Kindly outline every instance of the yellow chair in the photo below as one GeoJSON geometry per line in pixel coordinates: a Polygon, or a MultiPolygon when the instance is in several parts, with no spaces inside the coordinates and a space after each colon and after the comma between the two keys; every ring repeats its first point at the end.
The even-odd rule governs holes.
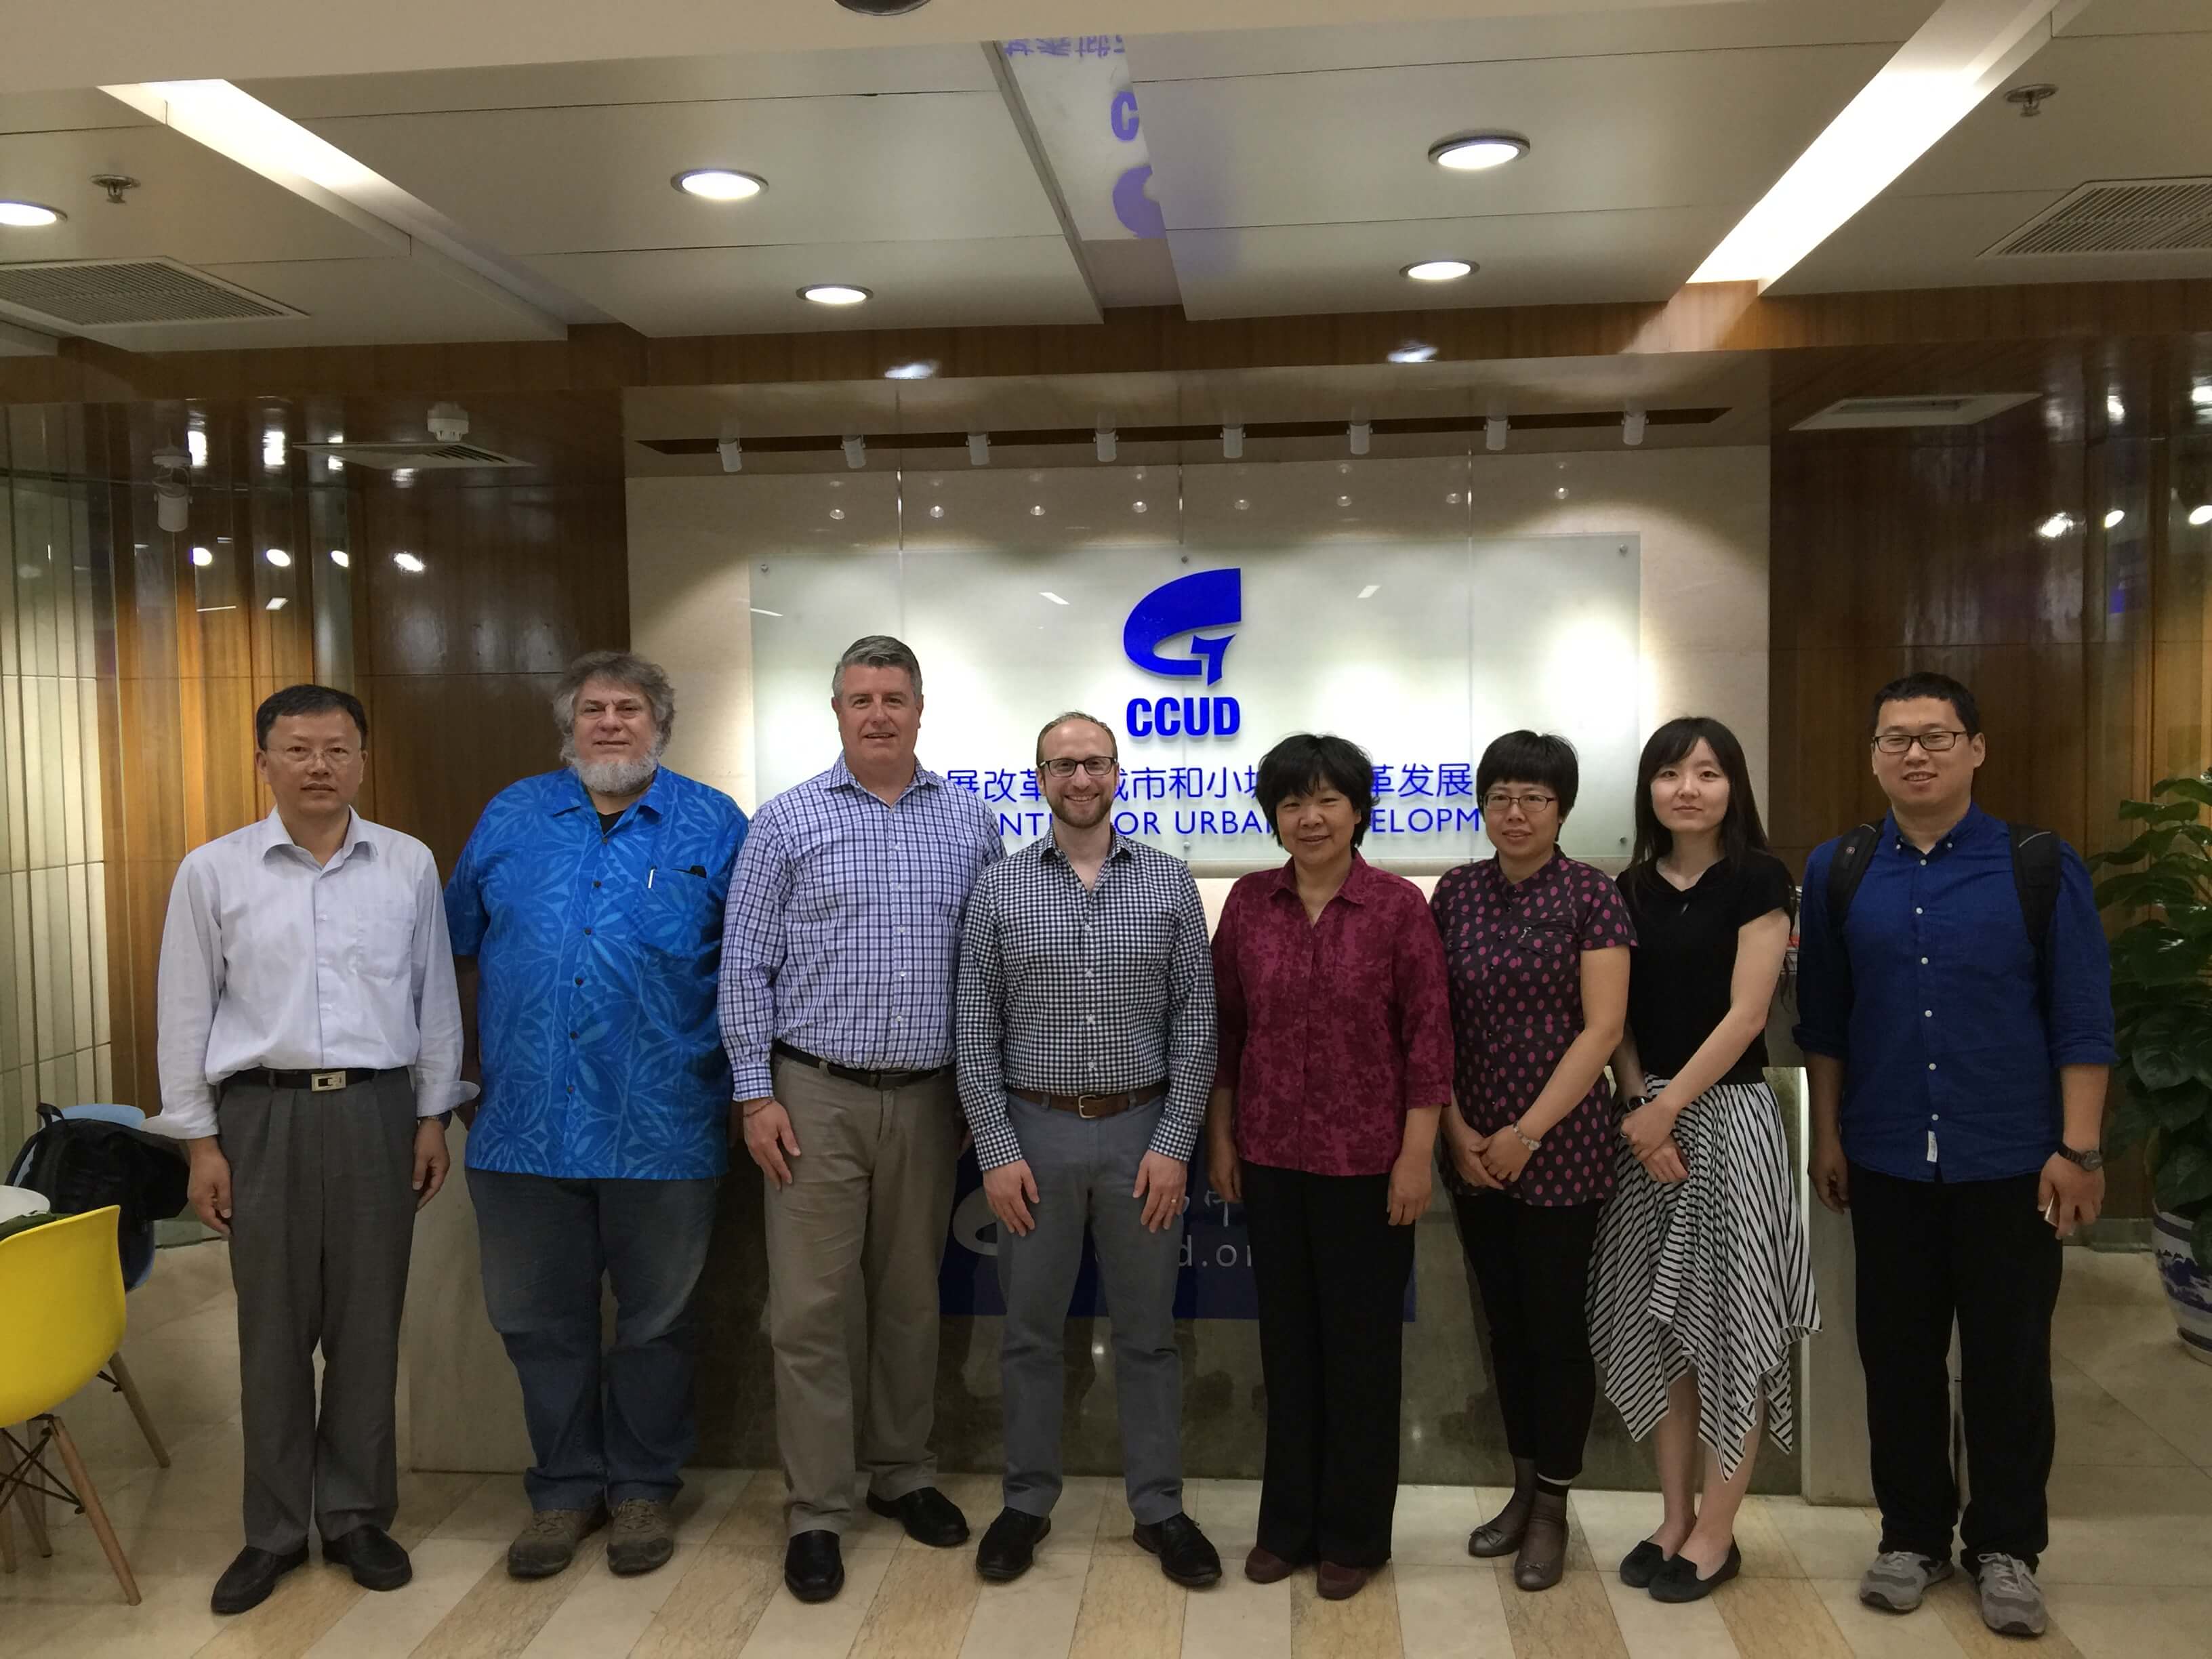
{"type": "Polygon", "coordinates": [[[0,1425],[22,1424],[29,1443],[0,1427],[0,1556],[11,1571],[15,1558],[6,1512],[11,1498],[19,1504],[41,1554],[52,1554],[32,1494],[57,1498],[85,1513],[130,1605],[139,1605],[140,1591],[72,1437],[55,1409],[98,1374],[118,1348],[125,1326],[125,1297],[118,1248],[118,1208],[108,1206],[39,1226],[0,1241],[0,1330],[8,1335],[0,1352],[0,1425]],[[45,1460],[49,1445],[59,1453],[68,1480],[56,1474],[45,1460]]]}

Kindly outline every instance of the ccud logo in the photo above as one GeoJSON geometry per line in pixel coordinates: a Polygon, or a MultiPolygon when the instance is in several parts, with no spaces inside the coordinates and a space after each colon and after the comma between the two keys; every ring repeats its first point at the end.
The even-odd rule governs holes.
{"type": "MultiPolygon", "coordinates": [[[[1199,630],[1234,627],[1241,622],[1241,569],[1230,568],[1198,572],[1165,583],[1143,597],[1130,611],[1122,633],[1125,654],[1133,664],[1152,673],[1176,678],[1203,678],[1209,687],[1221,680],[1226,651],[1235,634],[1206,635],[1199,630]],[[1188,652],[1163,656],[1160,647],[1189,635],[1188,652]]],[[[1232,735],[1238,728],[1242,715],[1233,696],[1133,698],[1127,707],[1127,726],[1131,737],[1232,735]]]]}

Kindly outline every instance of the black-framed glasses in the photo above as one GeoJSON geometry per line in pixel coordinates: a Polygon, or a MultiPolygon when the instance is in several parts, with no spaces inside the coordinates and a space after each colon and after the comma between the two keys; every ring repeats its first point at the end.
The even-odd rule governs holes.
{"type": "Polygon", "coordinates": [[[1916,742],[1930,755],[1948,751],[1968,733],[1957,730],[1936,730],[1919,733],[1889,732],[1881,733],[1874,739],[1875,746],[1886,754],[1904,755],[1916,742]]]}
{"type": "Polygon", "coordinates": [[[1534,815],[1556,801],[1557,796],[1534,792],[1513,793],[1494,791],[1482,798],[1483,811],[1492,816],[1501,815],[1511,807],[1518,807],[1526,815],[1534,815]]]}
{"type": "Polygon", "coordinates": [[[1092,778],[1103,778],[1114,771],[1117,764],[1116,759],[1109,757],[1092,756],[1080,758],[1060,757],[1044,762],[1042,769],[1054,777],[1063,780],[1073,777],[1079,767],[1092,778]]]}

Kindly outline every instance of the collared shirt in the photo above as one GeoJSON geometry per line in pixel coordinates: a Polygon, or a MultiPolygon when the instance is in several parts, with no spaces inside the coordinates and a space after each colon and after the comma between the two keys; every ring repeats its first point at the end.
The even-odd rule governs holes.
{"type": "Polygon", "coordinates": [[[747,821],[727,795],[662,766],[641,797],[606,831],[580,780],[569,769],[524,779],[503,790],[484,810],[446,888],[454,951],[478,961],[477,1024],[485,1097],[467,1141],[467,1163],[475,1169],[566,1178],[698,1179],[726,1170],[730,1075],[718,1044],[714,1010],[722,904],[747,821]]]}
{"type": "Polygon", "coordinates": [[[1923,854],[1886,817],[1838,939],[1829,918],[1826,886],[1838,842],[1824,842],[1808,859],[1802,892],[1797,983],[1800,1047],[1844,1061],[1840,1135],[1849,1160],[1894,1178],[1959,1182],[2000,1179],[2039,1170],[2060,1144],[2063,1116],[2057,1068],[2075,1064],[2112,1065],[2116,1059],[2107,949],[2087,869],[2076,852],[2062,845],[2060,884],[2047,941],[2049,985],[2039,987],[2036,956],[2017,896],[2008,826],[1972,806],[1945,838],[1923,854]]]}
{"type": "Polygon", "coordinates": [[[780,794],[762,806],[731,884],[723,944],[720,1024],[738,1099],[761,1098],[771,1093],[771,1048],[776,1040],[838,1063],[872,1070],[930,1070],[950,1064],[955,1054],[954,987],[963,914],[978,875],[1005,852],[992,817],[974,795],[920,766],[896,803],[888,805],[859,785],[841,757],[829,770],[780,794]]]}
{"type": "Polygon", "coordinates": [[[1242,876],[1231,889],[1213,939],[1213,958],[1219,1019],[1218,1083],[1237,1090],[1236,1140],[1240,1158],[1260,1164],[1326,1175],[1372,1175],[1389,1171],[1401,1148],[1407,1110],[1444,1105],[1449,1099],[1452,1051],[1442,946],[1419,889],[1404,878],[1376,870],[1355,852],[1347,879],[1313,923],[1297,893],[1294,865],[1242,876]]]}
{"type": "Polygon", "coordinates": [[[185,855],[171,890],[157,974],[158,1058],[163,1107],[158,1128],[187,1139],[216,1133],[216,1087],[228,1075],[253,1067],[309,1070],[412,1068],[418,1115],[436,1115],[473,1097],[474,1088],[460,1082],[461,1018],[434,858],[422,842],[352,815],[343,843],[326,866],[295,843],[274,810],[267,818],[198,847],[185,855]]]}
{"type": "MultiPolygon", "coordinates": [[[[1516,884],[1507,880],[1497,858],[1457,866],[1439,879],[1431,902],[1448,964],[1459,1109],[1465,1121],[1485,1134],[1496,1133],[1532,1106],[1584,1027],[1580,963],[1585,951],[1632,946],[1636,939],[1627,906],[1613,882],[1597,869],[1556,852],[1547,863],[1516,884]]],[[[1605,1200],[1613,1191],[1618,1139],[1602,1073],[1567,1115],[1547,1131],[1508,1194],[1539,1207],[1575,1205],[1605,1200]]],[[[1472,1191],[1446,1159],[1447,1185],[1462,1193],[1472,1191]]]]}
{"type": "Polygon", "coordinates": [[[1009,1118],[1006,1087],[1060,1095],[1123,1093],[1165,1081],[1170,1086],[1151,1149],[1184,1163],[1195,1146],[1216,1065],[1214,989],[1202,903],[1187,866],[1171,855],[1116,835],[1094,886],[1087,889],[1049,835],[984,871],[967,909],[957,991],[959,1091],[981,1168],[988,1170],[1024,1157],[1009,1118]]]}

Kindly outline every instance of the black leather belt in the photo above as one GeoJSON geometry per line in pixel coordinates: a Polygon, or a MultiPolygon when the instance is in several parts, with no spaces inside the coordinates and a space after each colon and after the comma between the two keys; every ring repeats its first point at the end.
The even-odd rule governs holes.
{"type": "Polygon", "coordinates": [[[1068,1095],[1032,1091],[1008,1085],[1007,1093],[1030,1103],[1073,1114],[1086,1120],[1106,1119],[1162,1098],[1168,1086],[1164,1081],[1139,1089],[1119,1093],[1068,1095]]]}
{"type": "Polygon", "coordinates": [[[224,1079],[226,1084],[242,1082],[279,1089],[307,1091],[316,1092],[334,1091],[408,1069],[345,1068],[314,1071],[253,1067],[236,1073],[224,1079]]]}
{"type": "Polygon", "coordinates": [[[869,1070],[845,1066],[805,1052],[780,1040],[772,1044],[773,1054],[823,1071],[836,1078],[882,1091],[909,1086],[942,1076],[953,1069],[949,1065],[919,1070],[869,1070]]]}

